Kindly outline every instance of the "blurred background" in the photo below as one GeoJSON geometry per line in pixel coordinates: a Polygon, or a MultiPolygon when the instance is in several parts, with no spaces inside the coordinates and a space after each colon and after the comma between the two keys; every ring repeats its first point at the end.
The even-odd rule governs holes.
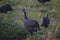
{"type": "Polygon", "coordinates": [[[60,40],[60,0],[52,0],[49,2],[44,3],[44,5],[43,5],[36,0],[2,0],[0,1],[0,6],[6,3],[10,4],[13,9],[13,11],[8,11],[7,14],[4,14],[4,13],[0,13],[0,40],[9,40],[8,38],[12,38],[12,39],[10,39],[10,40],[44,40],[44,38],[46,38],[46,40],[60,40]],[[23,16],[23,12],[22,11],[23,8],[26,8],[27,9],[27,15],[31,19],[37,20],[39,24],[39,25],[41,25],[42,22],[42,20],[45,15],[46,12],[48,12],[49,18],[50,18],[50,24],[49,27],[46,29],[46,28],[40,26],[42,30],[40,32],[34,32],[34,35],[32,36],[32,38],[29,37],[30,36],[30,33],[25,29],[25,26],[24,27],[23,20],[25,20],[23,19],[25,17],[23,16]],[[13,37],[16,39],[13,39],[13,37]],[[19,37],[18,35],[20,35],[19,37]],[[18,39],[20,37],[20,39],[18,39]],[[28,35],[28,38],[27,35],[28,35]],[[33,15],[35,15],[33,16],[33,15]],[[8,37],[8,38],[7,38],[8,37]],[[2,39],[1,39],[2,38],[2,39]],[[7,39],[6,38],[7,38],[7,39]]]}

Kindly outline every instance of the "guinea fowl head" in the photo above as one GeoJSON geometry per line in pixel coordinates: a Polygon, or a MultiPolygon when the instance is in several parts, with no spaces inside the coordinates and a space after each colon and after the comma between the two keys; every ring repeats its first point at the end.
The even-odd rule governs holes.
{"type": "Polygon", "coordinates": [[[48,11],[46,14],[47,18],[48,16],[48,11]]]}
{"type": "Polygon", "coordinates": [[[44,14],[45,18],[47,17],[48,19],[48,13],[46,12],[45,16],[44,14]]]}
{"type": "Polygon", "coordinates": [[[23,10],[23,11],[25,15],[27,10],[25,9],[23,9],[23,10]]]}
{"type": "Polygon", "coordinates": [[[24,14],[24,18],[27,19],[28,19],[27,14],[26,16],[26,11],[28,10],[24,9],[22,10],[24,14]]]}

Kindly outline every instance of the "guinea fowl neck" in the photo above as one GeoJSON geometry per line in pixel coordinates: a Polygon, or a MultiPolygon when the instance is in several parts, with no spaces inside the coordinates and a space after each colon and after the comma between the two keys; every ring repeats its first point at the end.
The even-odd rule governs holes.
{"type": "Polygon", "coordinates": [[[27,19],[28,19],[27,14],[26,16],[26,12],[24,12],[24,18],[27,19]]]}
{"type": "Polygon", "coordinates": [[[48,18],[48,13],[47,16],[48,18]]]}
{"type": "Polygon", "coordinates": [[[48,13],[46,11],[45,17],[48,17],[48,13]]]}

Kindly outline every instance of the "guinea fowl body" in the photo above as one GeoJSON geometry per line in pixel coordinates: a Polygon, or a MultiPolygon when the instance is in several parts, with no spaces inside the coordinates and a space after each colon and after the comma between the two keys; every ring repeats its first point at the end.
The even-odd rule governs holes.
{"type": "Polygon", "coordinates": [[[23,11],[24,13],[24,23],[25,27],[27,30],[27,31],[31,33],[31,37],[33,34],[33,32],[38,32],[36,31],[41,29],[40,28],[38,22],[36,20],[32,20],[27,17],[26,14],[25,10],[23,11]]]}
{"type": "Polygon", "coordinates": [[[47,16],[43,18],[43,22],[42,22],[41,26],[45,26],[45,28],[49,26],[50,22],[50,20],[48,16],[47,14],[47,16]]]}
{"type": "Polygon", "coordinates": [[[50,0],[37,0],[41,3],[50,2],[50,0]]]}
{"type": "Polygon", "coordinates": [[[28,30],[33,32],[39,30],[40,30],[39,25],[37,22],[38,21],[32,20],[24,20],[24,25],[26,26],[28,30]]]}
{"type": "Polygon", "coordinates": [[[8,11],[12,11],[13,10],[11,6],[8,4],[6,4],[0,7],[0,12],[3,13],[7,13],[8,11]]]}

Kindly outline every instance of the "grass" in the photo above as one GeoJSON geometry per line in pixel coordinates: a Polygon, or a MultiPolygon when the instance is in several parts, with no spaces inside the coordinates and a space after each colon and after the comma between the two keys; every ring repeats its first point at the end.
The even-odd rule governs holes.
{"type": "MultiPolygon", "coordinates": [[[[12,33],[11,36],[15,36],[16,37],[19,33],[23,33],[23,34],[19,34],[23,36],[26,36],[26,35],[24,35],[24,34],[28,34],[28,37],[27,40],[42,40],[44,37],[43,37],[44,35],[47,36],[47,38],[48,40],[55,40],[51,38],[54,38],[55,37],[54,32],[55,32],[56,28],[55,26],[56,25],[55,22],[56,20],[55,20],[55,17],[54,17],[55,15],[54,14],[58,13],[58,20],[60,18],[60,15],[59,14],[60,14],[60,11],[59,10],[56,10],[55,4],[54,6],[52,2],[49,2],[49,3],[45,3],[43,7],[41,7],[42,5],[39,2],[37,2],[37,0],[33,0],[33,3],[32,0],[29,0],[27,1],[27,0],[17,0],[15,1],[15,0],[10,0],[8,2],[12,6],[13,10],[12,12],[9,12],[7,14],[0,14],[0,34],[1,36],[5,36],[5,37],[10,35],[10,33],[12,33]],[[49,18],[50,18],[51,22],[50,26],[48,27],[48,29],[46,29],[45,28],[40,26],[42,30],[41,31],[34,33],[34,35],[32,36],[32,39],[30,39],[30,37],[29,37],[30,34],[29,34],[29,32],[27,32],[27,30],[25,30],[25,28],[24,28],[24,24],[23,24],[23,18],[24,18],[22,10],[23,8],[26,8],[27,9],[27,15],[31,19],[37,20],[39,24],[39,25],[41,25],[42,19],[47,11],[49,13],[49,18]],[[47,7],[50,7],[47,9],[47,7]],[[58,12],[59,12],[59,13],[58,12]],[[23,30],[24,29],[24,30],[23,30]],[[48,35],[47,35],[48,34],[48,35]]],[[[60,21],[58,21],[59,23],[58,24],[60,24],[60,21]]],[[[57,26],[60,27],[60,25],[57,26]]],[[[58,28],[58,31],[60,28],[58,28]]],[[[57,31],[56,33],[58,33],[57,31]]],[[[2,3],[3,4],[3,3],[2,3]]],[[[56,17],[57,18],[57,17],[56,17]]],[[[57,40],[58,40],[58,39],[57,40]]]]}

